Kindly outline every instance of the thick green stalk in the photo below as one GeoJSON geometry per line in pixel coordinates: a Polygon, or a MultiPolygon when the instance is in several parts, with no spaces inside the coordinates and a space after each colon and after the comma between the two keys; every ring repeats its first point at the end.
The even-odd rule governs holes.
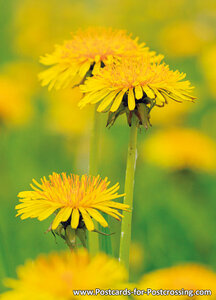
{"type": "Polygon", "coordinates": [[[123,212],[123,217],[121,227],[120,246],[119,259],[126,267],[129,271],[129,255],[131,239],[131,226],[132,220],[133,200],[134,182],[134,178],[136,163],[136,152],[137,136],[137,132],[136,119],[134,115],[132,118],[132,122],[130,130],[130,134],[128,147],[127,162],[126,170],[125,185],[125,191],[126,195],[124,198],[124,204],[130,205],[131,212],[123,212]]]}
{"type": "MultiPolygon", "coordinates": [[[[98,175],[98,170],[99,150],[100,129],[100,116],[98,112],[97,111],[97,105],[95,105],[95,109],[93,119],[93,123],[91,136],[90,145],[89,166],[89,175],[95,176],[98,175]]],[[[88,242],[89,250],[90,254],[93,255],[97,254],[99,251],[99,237],[97,233],[95,232],[89,232],[88,238],[88,242]]],[[[95,229],[97,230],[98,228],[95,222],[95,229]]]]}

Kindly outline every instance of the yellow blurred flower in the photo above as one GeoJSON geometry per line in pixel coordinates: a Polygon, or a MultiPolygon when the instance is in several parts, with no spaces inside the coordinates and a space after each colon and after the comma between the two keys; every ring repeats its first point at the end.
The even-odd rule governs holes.
{"type": "MultiPolygon", "coordinates": [[[[87,251],[81,250],[75,252],[65,252],[59,254],[55,253],[47,255],[40,255],[35,261],[31,260],[27,261],[24,266],[19,266],[17,270],[18,279],[5,279],[5,285],[13,290],[4,293],[0,299],[5,300],[65,300],[82,299],[89,296],[74,296],[73,291],[76,290],[90,290],[98,288],[101,289],[112,289],[126,287],[128,274],[125,269],[118,261],[103,254],[98,254],[93,258],[91,258],[87,251]]],[[[102,299],[107,298],[107,296],[98,295],[98,298],[102,299]]]]}
{"type": "Polygon", "coordinates": [[[97,27],[93,28],[90,27],[85,30],[80,30],[72,36],[72,39],[64,42],[63,45],[57,45],[54,52],[51,54],[47,54],[43,57],[41,57],[40,62],[49,67],[47,70],[40,73],[39,78],[42,82],[42,86],[48,85],[50,90],[53,86],[57,89],[64,88],[69,86],[72,87],[82,82],[88,72],[95,72],[105,65],[111,63],[114,58],[120,58],[138,53],[147,52],[148,48],[143,48],[144,44],[138,44],[136,39],[134,40],[122,30],[114,30],[110,28],[97,27]]]}
{"type": "Polygon", "coordinates": [[[173,170],[178,170],[186,168],[203,171],[210,172],[216,170],[216,143],[211,139],[207,136],[200,132],[194,129],[182,128],[173,128],[157,132],[148,139],[143,145],[142,155],[144,160],[148,161],[162,167],[167,168],[173,170]]]}
{"type": "Polygon", "coordinates": [[[135,28],[135,25],[138,31],[141,26],[140,31],[148,35],[148,32],[151,32],[151,26],[147,27],[142,25],[147,24],[153,24],[155,25],[157,21],[160,21],[159,25],[161,28],[161,21],[165,20],[166,22],[174,16],[176,17],[186,5],[188,6],[187,0],[177,0],[173,1],[167,0],[157,0],[155,3],[150,0],[136,0],[136,4],[133,0],[119,0],[117,6],[120,5],[119,11],[122,11],[122,16],[124,24],[132,23],[135,28]],[[132,13],[137,18],[129,19],[132,13]]]}
{"type": "Polygon", "coordinates": [[[25,92],[19,84],[10,79],[0,75],[0,87],[1,91],[0,100],[0,121],[1,123],[5,123],[7,125],[14,125],[21,124],[25,123],[29,116],[30,112],[30,110],[29,103],[25,102],[27,101],[25,92]]]}
{"type": "Polygon", "coordinates": [[[77,105],[78,101],[82,98],[82,94],[79,88],[77,87],[73,89],[67,89],[55,92],[55,93],[51,92],[49,95],[50,100],[48,104],[49,106],[47,118],[46,120],[50,128],[55,131],[61,133],[68,135],[72,134],[76,136],[82,135],[89,130],[89,126],[92,116],[92,112],[88,109],[80,110],[77,105]]]}
{"type": "Polygon", "coordinates": [[[15,207],[18,211],[17,216],[21,214],[21,219],[32,218],[37,218],[41,221],[47,218],[56,211],[56,216],[52,224],[52,229],[56,229],[60,223],[64,222],[72,225],[70,226],[74,229],[81,227],[85,227],[90,231],[94,230],[94,224],[92,218],[99,222],[103,227],[107,227],[109,225],[100,212],[103,212],[119,220],[122,216],[117,210],[128,210],[128,205],[123,204],[112,201],[125,195],[122,194],[118,195],[119,183],[116,184],[109,188],[108,187],[110,183],[107,178],[101,179],[99,175],[97,177],[84,175],[80,177],[72,174],[67,176],[65,173],[60,174],[54,173],[49,176],[49,181],[44,177],[42,178],[40,183],[33,179],[34,185],[30,185],[33,191],[23,191],[18,194],[21,203],[15,207]]]}
{"type": "Polygon", "coordinates": [[[210,89],[214,97],[216,98],[216,44],[213,45],[208,47],[200,58],[202,67],[206,78],[206,82],[210,89]]]}
{"type": "MultiPolygon", "coordinates": [[[[195,264],[186,264],[169,268],[157,270],[143,276],[143,277],[138,285],[139,289],[166,290],[196,290],[212,290],[212,296],[202,296],[201,299],[216,299],[215,295],[216,291],[216,274],[208,268],[201,265],[195,264]]],[[[155,296],[149,295],[139,296],[139,299],[145,298],[150,299],[155,299],[155,296]]],[[[170,295],[164,296],[161,295],[157,297],[162,297],[165,299],[173,299],[174,296],[170,295]]],[[[178,299],[189,299],[191,298],[183,294],[182,296],[177,296],[178,299]]],[[[199,297],[194,296],[193,299],[198,299],[199,297]]]]}
{"type": "Polygon", "coordinates": [[[154,105],[158,106],[162,106],[170,100],[181,101],[192,101],[196,98],[191,95],[191,90],[192,88],[189,81],[181,81],[185,78],[186,74],[170,70],[168,65],[156,63],[152,63],[152,58],[148,55],[146,55],[141,57],[127,58],[122,59],[121,62],[117,62],[102,69],[92,77],[87,78],[85,84],[81,86],[81,90],[86,94],[79,104],[80,107],[84,107],[87,103],[95,104],[93,103],[101,102],[97,109],[98,112],[109,111],[113,113],[117,112],[117,115],[127,110],[134,111],[143,126],[148,127],[146,117],[154,105]]]}
{"type": "Polygon", "coordinates": [[[211,28],[204,24],[192,22],[182,21],[178,23],[172,23],[166,27],[162,29],[160,36],[160,42],[162,47],[164,51],[170,55],[175,56],[189,56],[198,55],[202,47],[208,40],[212,38],[212,32],[211,28]]]}
{"type": "Polygon", "coordinates": [[[7,63],[2,66],[2,72],[7,76],[16,80],[20,84],[24,82],[26,86],[26,90],[27,90],[32,93],[36,93],[39,89],[37,75],[39,68],[39,66],[33,62],[28,62],[24,60],[13,61],[9,63],[7,63]]]}
{"type": "Polygon", "coordinates": [[[38,1],[30,0],[23,0],[21,1],[17,1],[14,5],[13,12],[14,12],[12,28],[12,32],[14,32],[14,51],[28,56],[36,58],[46,51],[52,51],[52,45],[67,37],[67,33],[81,25],[85,26],[88,14],[85,8],[84,3],[67,0],[61,0],[61,2],[57,0],[36,0],[38,1]],[[55,30],[53,31],[54,26],[55,30]]]}
{"type": "Polygon", "coordinates": [[[15,62],[3,66],[0,72],[0,87],[1,91],[0,96],[0,122],[9,126],[21,125],[27,122],[32,115],[32,96],[37,92],[36,83],[36,76],[37,72],[34,66],[28,63],[20,62],[15,62]]]}

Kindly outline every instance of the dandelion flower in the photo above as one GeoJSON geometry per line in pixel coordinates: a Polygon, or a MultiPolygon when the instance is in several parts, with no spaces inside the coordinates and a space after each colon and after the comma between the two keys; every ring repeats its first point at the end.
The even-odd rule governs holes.
{"type": "MultiPolygon", "coordinates": [[[[80,30],[75,34],[73,35],[72,39],[64,42],[63,45],[58,45],[52,54],[47,54],[43,57],[41,57],[40,62],[50,68],[39,74],[39,78],[42,82],[42,86],[49,85],[49,89],[55,86],[56,89],[64,88],[68,86],[75,86],[81,82],[89,71],[95,72],[105,65],[111,63],[114,58],[121,58],[128,55],[132,56],[135,53],[148,53],[148,48],[144,48],[144,44],[138,44],[137,39],[134,40],[122,30],[114,30],[110,28],[89,28],[85,30],[80,30]]],[[[155,55],[151,51],[150,55],[155,55]]]]}
{"type": "MultiPolygon", "coordinates": [[[[144,289],[148,288],[154,290],[190,290],[194,291],[197,290],[212,290],[213,299],[215,299],[216,288],[216,274],[212,271],[206,267],[201,265],[195,264],[186,264],[169,268],[157,270],[143,276],[138,287],[140,289],[144,289]]],[[[140,298],[155,299],[155,296],[151,295],[145,295],[140,298]]],[[[165,299],[173,299],[173,295],[162,296],[161,294],[157,296],[162,297],[165,299]]],[[[189,299],[188,295],[182,295],[177,297],[179,299],[189,299]]],[[[200,298],[205,299],[209,299],[209,296],[204,295],[200,298]]],[[[198,299],[196,296],[192,298],[198,299]]]]}
{"type": "Polygon", "coordinates": [[[72,174],[67,176],[65,173],[59,174],[53,173],[48,180],[44,177],[42,178],[40,183],[33,179],[33,184],[30,185],[33,191],[23,191],[18,194],[21,203],[15,207],[18,211],[17,216],[21,214],[21,219],[32,218],[37,218],[41,221],[49,217],[51,214],[56,213],[56,217],[52,223],[52,229],[55,230],[61,222],[70,223],[72,228],[75,229],[84,225],[89,231],[93,231],[95,229],[94,224],[92,219],[94,219],[104,227],[108,226],[107,222],[101,214],[100,211],[105,213],[119,220],[122,216],[117,210],[127,210],[128,206],[123,204],[112,201],[112,200],[123,196],[118,194],[119,184],[117,183],[111,187],[108,187],[110,183],[107,178],[101,179],[98,174],[97,177],[84,175],[80,177],[72,174]]]}
{"type": "Polygon", "coordinates": [[[170,100],[180,101],[192,101],[196,98],[191,95],[191,90],[192,88],[189,81],[183,81],[186,75],[177,71],[173,71],[169,69],[169,66],[162,63],[152,63],[150,57],[146,56],[131,58],[125,58],[118,62],[118,61],[111,65],[108,65],[92,77],[87,79],[84,85],[81,86],[81,90],[86,94],[79,104],[81,108],[87,104],[100,102],[97,111],[102,112],[109,110],[112,115],[112,113],[119,114],[125,110],[129,112],[134,111],[138,117],[142,125],[146,125],[144,119],[154,105],[162,106],[170,100]]]}
{"type": "Polygon", "coordinates": [[[151,136],[145,143],[143,147],[143,158],[148,161],[159,166],[173,170],[181,170],[187,168],[194,170],[209,172],[216,170],[216,145],[214,141],[207,136],[200,132],[194,129],[184,128],[172,128],[166,130],[160,131],[151,136]]]}
{"type": "MultiPolygon", "coordinates": [[[[123,287],[125,288],[127,283],[127,272],[123,266],[115,259],[101,253],[92,258],[90,256],[84,249],[73,252],[54,253],[47,255],[40,255],[35,261],[31,260],[27,261],[24,266],[19,266],[17,270],[18,279],[5,279],[4,284],[13,290],[4,293],[0,299],[8,300],[12,299],[23,300],[46,300],[65,300],[82,299],[86,296],[74,296],[73,291],[78,290],[90,290],[98,288],[103,289],[115,289],[123,287]]],[[[97,295],[102,299],[106,296],[97,295]]]]}

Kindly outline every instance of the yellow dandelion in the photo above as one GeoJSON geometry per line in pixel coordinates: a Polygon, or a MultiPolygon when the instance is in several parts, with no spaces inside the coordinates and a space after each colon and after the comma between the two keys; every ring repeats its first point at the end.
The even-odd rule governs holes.
{"type": "MultiPolygon", "coordinates": [[[[18,279],[5,279],[4,284],[13,290],[4,293],[0,299],[33,300],[65,300],[82,299],[86,296],[75,296],[73,291],[80,290],[105,289],[103,290],[122,288],[126,288],[128,275],[124,267],[115,259],[101,253],[91,258],[87,251],[82,249],[75,252],[70,252],[54,253],[47,255],[41,255],[34,261],[29,259],[23,266],[19,266],[17,270],[17,275],[18,279]]],[[[104,299],[103,295],[98,295],[97,298],[104,299]]]]}
{"type": "Polygon", "coordinates": [[[200,132],[194,129],[184,128],[172,128],[166,130],[160,131],[151,136],[145,143],[143,147],[143,159],[159,166],[173,170],[179,170],[187,168],[201,171],[210,172],[216,170],[216,143],[211,139],[207,136],[200,132]]]}
{"type": "Polygon", "coordinates": [[[85,226],[89,231],[93,231],[95,227],[92,219],[94,219],[104,227],[108,226],[107,222],[101,214],[100,211],[105,213],[119,220],[122,216],[117,210],[127,210],[128,206],[123,204],[112,201],[112,200],[123,196],[123,194],[118,195],[119,183],[117,183],[111,187],[108,187],[110,183],[107,178],[101,180],[100,176],[90,176],[84,175],[80,177],[77,175],[72,174],[67,176],[65,173],[60,174],[54,173],[49,176],[49,181],[44,177],[42,178],[40,183],[33,179],[33,184],[30,185],[33,191],[23,191],[18,194],[21,204],[16,205],[18,211],[17,216],[21,214],[21,219],[32,218],[37,218],[41,221],[49,217],[51,214],[56,213],[56,217],[52,223],[52,229],[56,229],[61,222],[70,223],[73,229],[79,228],[85,226]]]}
{"type": "MultiPolygon", "coordinates": [[[[49,67],[48,69],[39,74],[39,78],[42,82],[42,86],[48,85],[50,90],[54,85],[56,89],[64,88],[68,86],[74,86],[80,83],[85,78],[86,74],[90,71],[94,73],[106,64],[111,63],[114,58],[121,58],[125,56],[144,53],[148,53],[148,48],[144,48],[144,44],[138,44],[137,39],[133,39],[122,30],[114,30],[110,28],[89,28],[85,30],[80,30],[75,34],[73,35],[72,39],[64,42],[63,45],[58,45],[52,54],[47,54],[43,57],[41,57],[40,62],[49,67]]],[[[150,51],[150,55],[152,56],[155,54],[150,51]]]]}
{"type": "MultiPolygon", "coordinates": [[[[210,298],[215,299],[216,287],[216,274],[211,270],[204,266],[197,264],[187,264],[154,271],[148,274],[144,275],[139,284],[139,289],[151,289],[160,293],[161,290],[178,290],[183,292],[183,290],[188,290],[192,291],[199,290],[209,290],[212,292],[212,296],[208,295],[204,295],[200,298],[204,299],[208,299],[210,298]]],[[[186,293],[182,295],[178,295],[178,299],[184,300],[191,298],[186,293]]],[[[165,299],[173,299],[173,295],[162,295],[160,294],[156,297],[162,297],[165,299]]],[[[155,299],[154,294],[146,295],[140,297],[142,298],[155,299]]],[[[194,296],[193,299],[198,299],[199,297],[194,296]]]]}
{"type": "Polygon", "coordinates": [[[108,65],[92,77],[87,79],[84,85],[81,86],[81,90],[86,94],[79,104],[81,108],[87,104],[100,102],[97,110],[101,112],[109,110],[111,113],[120,112],[126,107],[130,111],[134,111],[143,125],[142,114],[149,113],[153,105],[162,106],[170,100],[180,101],[192,101],[196,98],[191,95],[191,90],[192,88],[189,81],[182,81],[186,75],[177,71],[171,71],[168,65],[156,63],[152,63],[151,58],[148,56],[139,57],[132,58],[125,58],[120,61],[122,62],[116,62],[112,65],[108,65]],[[142,112],[141,108],[143,104],[146,105],[150,105],[150,107],[144,106],[146,111],[142,112]]]}

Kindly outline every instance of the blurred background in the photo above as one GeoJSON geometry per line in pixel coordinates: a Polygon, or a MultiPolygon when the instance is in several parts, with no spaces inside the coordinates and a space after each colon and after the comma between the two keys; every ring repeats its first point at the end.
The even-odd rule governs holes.
{"type": "MultiPolygon", "coordinates": [[[[67,248],[60,239],[55,240],[52,234],[44,234],[52,219],[41,222],[29,219],[22,221],[15,217],[15,206],[18,202],[17,193],[28,188],[32,178],[38,179],[53,172],[71,172],[81,174],[88,172],[89,133],[91,126],[91,113],[89,109],[80,111],[76,106],[81,95],[78,89],[48,92],[46,88],[41,88],[37,78],[38,72],[43,69],[38,62],[39,56],[52,51],[55,45],[69,39],[72,31],[94,25],[125,29],[152,49],[165,55],[165,61],[173,68],[187,73],[187,77],[195,87],[195,94],[198,98],[196,103],[171,103],[163,108],[154,108],[151,119],[152,127],[148,131],[141,129],[138,136],[138,154],[135,187],[135,197],[132,233],[131,262],[132,280],[139,278],[140,274],[154,270],[186,262],[202,263],[216,270],[216,218],[215,214],[216,208],[216,73],[216,0],[102,0],[82,0],[78,1],[66,0],[1,0],[0,20],[1,32],[0,65],[0,260],[0,278],[11,276],[15,276],[16,266],[24,263],[27,258],[35,258],[39,254],[67,248]]],[[[113,183],[119,180],[123,193],[128,135],[129,130],[124,116],[118,119],[115,125],[109,129],[105,128],[106,116],[102,116],[101,166],[100,171],[101,176],[108,176],[113,183]]],[[[112,238],[113,251],[117,256],[118,250],[119,225],[117,221],[112,228],[116,233],[112,238]]],[[[4,289],[0,283],[0,292],[4,289]]]]}

